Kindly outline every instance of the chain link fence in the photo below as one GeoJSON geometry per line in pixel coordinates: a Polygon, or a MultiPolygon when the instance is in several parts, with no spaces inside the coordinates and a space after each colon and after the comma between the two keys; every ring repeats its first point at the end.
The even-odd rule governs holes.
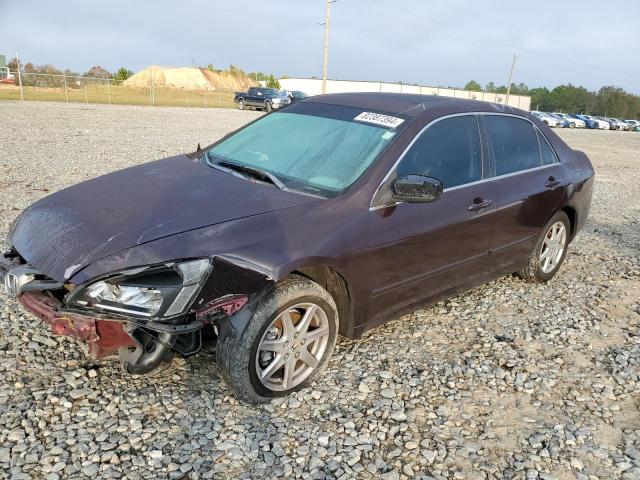
{"type": "Polygon", "coordinates": [[[8,76],[13,75],[13,83],[0,83],[0,100],[25,100],[137,105],[166,106],[180,106],[210,108],[234,108],[234,91],[221,89],[201,90],[192,90],[159,86],[150,81],[147,87],[131,87],[124,85],[122,81],[108,78],[39,73],[17,72],[11,71],[8,76]]]}

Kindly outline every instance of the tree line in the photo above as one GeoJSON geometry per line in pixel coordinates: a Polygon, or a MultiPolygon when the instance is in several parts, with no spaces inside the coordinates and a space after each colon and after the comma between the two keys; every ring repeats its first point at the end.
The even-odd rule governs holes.
{"type": "MultiPolygon", "coordinates": [[[[69,69],[61,70],[50,64],[36,65],[30,62],[21,64],[21,72],[27,74],[41,74],[53,76],[80,77],[102,78],[120,83],[130,77],[135,73],[123,66],[113,73],[100,66],[95,66],[83,73],[76,72],[69,69]]],[[[230,65],[228,69],[219,69],[214,67],[210,62],[207,66],[198,66],[194,65],[195,68],[206,69],[213,72],[220,73],[226,73],[241,77],[248,77],[256,82],[264,81],[267,87],[280,89],[280,84],[273,74],[267,74],[260,72],[245,73],[242,69],[234,65],[230,65]]],[[[58,78],[51,78],[32,76],[27,76],[21,80],[25,86],[61,86],[63,81],[58,78]]],[[[17,71],[18,64],[16,58],[12,58],[7,66],[11,72],[17,71]]]]}
{"type": "MultiPolygon", "coordinates": [[[[627,119],[640,119],[640,96],[632,94],[619,87],[613,86],[603,86],[597,91],[591,91],[581,86],[575,86],[571,84],[557,86],[551,90],[545,87],[530,88],[524,83],[517,84],[513,83],[511,87],[510,93],[516,95],[525,95],[531,97],[531,109],[543,111],[597,115],[627,119]]],[[[491,93],[507,93],[507,87],[503,85],[497,86],[491,81],[483,88],[478,82],[471,80],[465,85],[464,90],[483,91],[491,93]]]]}
{"type": "MultiPolygon", "coordinates": [[[[36,65],[30,62],[21,64],[21,72],[27,74],[31,73],[34,74],[65,75],[68,77],[95,77],[123,81],[133,75],[132,71],[124,67],[119,68],[116,72],[112,73],[100,66],[95,66],[83,73],[73,71],[69,69],[61,70],[50,64],[36,65]]],[[[10,71],[15,72],[18,66],[16,58],[12,58],[7,65],[10,71]]]]}

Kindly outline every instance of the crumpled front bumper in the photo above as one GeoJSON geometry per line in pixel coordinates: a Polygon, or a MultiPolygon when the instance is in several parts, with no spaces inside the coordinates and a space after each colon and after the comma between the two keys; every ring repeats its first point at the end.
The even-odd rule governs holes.
{"type": "Polygon", "coordinates": [[[38,290],[30,291],[21,290],[24,286],[16,288],[15,282],[4,281],[10,278],[10,272],[14,272],[21,267],[29,267],[18,255],[12,255],[8,253],[0,254],[0,288],[6,287],[7,293],[11,296],[18,294],[15,298],[30,312],[49,325],[54,335],[69,336],[77,338],[86,344],[86,351],[89,356],[96,359],[116,354],[120,347],[131,346],[135,347],[136,343],[123,328],[123,321],[114,319],[100,319],[75,313],[61,312],[62,303],[53,296],[39,289],[58,286],[50,280],[39,280],[29,282],[26,286],[38,290]]]}
{"type": "Polygon", "coordinates": [[[100,358],[116,354],[119,348],[128,346],[135,347],[136,343],[123,328],[123,322],[116,320],[98,319],[77,314],[71,314],[59,311],[61,304],[58,300],[42,292],[27,292],[18,296],[17,300],[29,311],[49,325],[54,335],[70,336],[79,339],[87,345],[87,354],[92,358],[100,358]]]}

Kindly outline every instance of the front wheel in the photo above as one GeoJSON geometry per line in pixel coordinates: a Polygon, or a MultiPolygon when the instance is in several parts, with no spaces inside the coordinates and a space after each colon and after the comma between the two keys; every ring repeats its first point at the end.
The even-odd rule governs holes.
{"type": "Polygon", "coordinates": [[[264,402],[276,397],[284,396],[307,386],[315,380],[327,364],[334,349],[338,333],[338,315],[334,300],[323,287],[302,276],[290,275],[274,286],[256,305],[251,317],[243,328],[236,328],[228,321],[220,322],[217,346],[217,361],[220,374],[227,384],[241,401],[253,404],[264,402]]]}
{"type": "Polygon", "coordinates": [[[571,128],[572,129],[576,127],[576,124],[572,122],[569,124],[570,129],[571,128]]]}
{"type": "Polygon", "coordinates": [[[245,104],[243,100],[241,98],[238,102],[238,109],[243,110],[245,109],[245,104]]]}
{"type": "Polygon", "coordinates": [[[265,101],[265,109],[268,113],[272,112],[273,108],[271,102],[267,101],[266,103],[265,101]]]}
{"type": "Polygon", "coordinates": [[[526,281],[537,283],[545,282],[551,279],[557,272],[565,257],[569,241],[570,227],[569,217],[564,212],[560,211],[553,216],[545,226],[533,250],[525,267],[516,274],[526,281]]]}

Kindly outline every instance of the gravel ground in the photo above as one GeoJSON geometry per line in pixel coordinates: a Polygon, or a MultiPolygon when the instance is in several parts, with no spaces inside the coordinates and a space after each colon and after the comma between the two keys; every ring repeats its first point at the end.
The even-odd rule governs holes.
{"type": "MultiPolygon", "coordinates": [[[[152,378],[125,377],[114,361],[89,362],[75,341],[51,336],[46,328],[1,293],[0,303],[0,478],[264,478],[269,477],[338,478],[445,478],[640,479],[640,133],[565,130],[558,133],[572,146],[586,151],[597,168],[597,185],[589,224],[572,245],[562,270],[548,285],[530,285],[510,276],[396,320],[353,342],[342,339],[326,374],[311,388],[259,408],[240,405],[218,379],[211,347],[189,360],[176,360],[171,368],[152,378]]],[[[11,222],[24,207],[48,193],[77,182],[136,163],[195,149],[256,117],[254,112],[66,104],[1,102],[0,107],[0,247],[11,222]]]]}

